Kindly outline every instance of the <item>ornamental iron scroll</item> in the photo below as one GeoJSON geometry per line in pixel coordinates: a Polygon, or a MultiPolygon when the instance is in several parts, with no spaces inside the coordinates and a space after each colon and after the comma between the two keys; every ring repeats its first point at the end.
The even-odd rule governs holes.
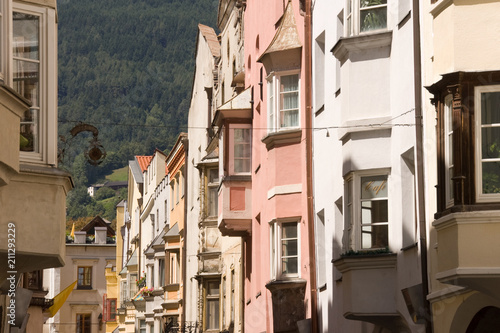
{"type": "MultiPolygon", "coordinates": [[[[84,155],[90,165],[97,166],[103,162],[107,154],[104,148],[100,142],[98,138],[98,129],[94,126],[89,124],[83,123],[79,123],[70,130],[71,138],[72,139],[77,135],[82,132],[91,132],[93,135],[89,142],[89,147],[84,151],[84,155]]],[[[63,136],[59,136],[60,140],[65,146],[64,148],[58,150],[58,158],[59,162],[62,162],[66,150],[66,146],[69,146],[69,141],[63,136]]]]}

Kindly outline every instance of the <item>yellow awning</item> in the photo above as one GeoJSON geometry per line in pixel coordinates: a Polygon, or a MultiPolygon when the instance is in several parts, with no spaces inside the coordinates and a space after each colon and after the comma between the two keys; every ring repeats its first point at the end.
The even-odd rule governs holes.
{"type": "Polygon", "coordinates": [[[54,298],[54,304],[48,309],[49,315],[50,313],[49,317],[53,317],[59,310],[65,302],[71,293],[77,283],[77,280],[67,287],[57,295],[54,298]]]}

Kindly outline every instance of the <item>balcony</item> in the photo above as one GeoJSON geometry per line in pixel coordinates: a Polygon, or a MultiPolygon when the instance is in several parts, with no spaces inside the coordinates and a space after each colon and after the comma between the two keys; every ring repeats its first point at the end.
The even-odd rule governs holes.
{"type": "Polygon", "coordinates": [[[385,327],[390,330],[399,332],[404,330],[405,325],[404,320],[397,312],[397,305],[396,298],[397,292],[396,288],[397,284],[397,258],[396,254],[389,253],[387,254],[357,255],[342,257],[334,261],[334,265],[342,273],[343,297],[343,303],[344,317],[348,319],[368,322],[385,327]]]}
{"type": "Polygon", "coordinates": [[[500,258],[498,254],[500,250],[500,243],[497,236],[500,232],[500,214],[496,211],[475,211],[449,214],[438,219],[432,223],[437,232],[437,252],[438,272],[435,277],[441,282],[458,286],[463,286],[492,295],[498,299],[500,298],[500,290],[498,286],[500,282],[500,258]]]}
{"type": "Polygon", "coordinates": [[[218,227],[223,236],[245,236],[251,234],[251,223],[252,219],[251,214],[251,176],[229,176],[223,178],[219,195],[219,208],[218,227]]]}

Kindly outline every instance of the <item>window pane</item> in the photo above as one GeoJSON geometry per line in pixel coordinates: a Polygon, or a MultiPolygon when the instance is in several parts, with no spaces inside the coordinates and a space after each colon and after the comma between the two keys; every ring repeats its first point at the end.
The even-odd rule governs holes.
{"type": "Polygon", "coordinates": [[[296,238],[297,236],[297,223],[293,222],[289,222],[291,223],[283,223],[282,226],[282,237],[283,239],[288,238],[296,238]]]}
{"type": "Polygon", "coordinates": [[[487,93],[481,93],[481,124],[500,124],[500,92],[491,92],[487,93]]]}
{"type": "Polygon", "coordinates": [[[218,177],[218,169],[209,169],[209,182],[212,183],[217,183],[219,182],[218,177]]]}
{"type": "Polygon", "coordinates": [[[362,224],[378,223],[383,222],[388,222],[388,200],[378,200],[376,201],[368,201],[362,202],[362,212],[361,216],[362,220],[362,224]]]}
{"type": "Polygon", "coordinates": [[[297,240],[283,240],[282,243],[282,255],[283,257],[292,256],[297,256],[298,252],[297,240]]]}
{"type": "MultiPolygon", "coordinates": [[[[360,11],[360,32],[362,32],[374,30],[383,29],[387,27],[387,10],[386,6],[381,8],[367,9],[360,11]]],[[[366,0],[362,2],[367,2],[366,0]]]]}
{"type": "Polygon", "coordinates": [[[281,113],[280,126],[283,127],[297,127],[299,124],[299,114],[298,110],[291,110],[289,111],[282,111],[281,113]]]}
{"type": "Polygon", "coordinates": [[[362,243],[361,245],[362,249],[369,249],[384,248],[388,246],[388,225],[374,225],[372,226],[363,226],[361,231],[362,233],[362,243]]]}
{"type": "Polygon", "coordinates": [[[383,175],[384,176],[379,176],[361,177],[361,199],[384,198],[386,198],[388,194],[387,183],[387,176],[383,175]]]}
{"type": "Polygon", "coordinates": [[[219,327],[219,300],[217,299],[210,299],[208,300],[207,301],[207,329],[218,329],[219,327]]]}
{"type": "Polygon", "coordinates": [[[496,127],[492,128],[482,128],[481,136],[482,140],[481,144],[482,146],[482,159],[500,158],[500,127],[496,127]]]}
{"type": "Polygon", "coordinates": [[[219,282],[211,282],[209,283],[208,284],[208,292],[207,290],[208,295],[219,295],[219,289],[220,285],[219,282]]]}
{"type": "Polygon", "coordinates": [[[208,192],[208,207],[207,212],[208,216],[216,216],[218,213],[218,198],[217,187],[209,187],[208,192]]]}
{"type": "Polygon", "coordinates": [[[295,74],[293,75],[282,76],[280,79],[280,92],[298,91],[298,74],[295,74]]]}
{"type": "Polygon", "coordinates": [[[483,193],[487,194],[490,193],[500,193],[500,162],[483,162],[482,167],[482,177],[483,193]]]}
{"type": "Polygon", "coordinates": [[[13,56],[27,59],[38,60],[39,58],[39,18],[40,17],[23,13],[15,12],[13,14],[13,56]]]}
{"type": "Polygon", "coordinates": [[[285,274],[297,274],[298,272],[298,258],[296,257],[291,257],[289,258],[283,258],[282,261],[282,273],[285,274]]]}

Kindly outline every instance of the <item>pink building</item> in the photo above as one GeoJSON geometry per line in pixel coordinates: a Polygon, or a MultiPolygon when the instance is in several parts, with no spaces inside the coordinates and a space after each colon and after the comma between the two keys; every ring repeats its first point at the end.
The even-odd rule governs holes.
{"type": "Polygon", "coordinates": [[[282,1],[258,0],[247,0],[244,13],[244,56],[245,90],[218,109],[213,123],[220,128],[219,147],[221,186],[219,193],[219,228],[225,236],[242,236],[244,247],[244,323],[246,332],[302,332],[314,324],[315,298],[310,291],[315,289],[314,254],[310,249],[312,238],[308,217],[307,184],[306,95],[306,54],[304,38],[304,18],[301,14],[299,0],[282,1]]]}

